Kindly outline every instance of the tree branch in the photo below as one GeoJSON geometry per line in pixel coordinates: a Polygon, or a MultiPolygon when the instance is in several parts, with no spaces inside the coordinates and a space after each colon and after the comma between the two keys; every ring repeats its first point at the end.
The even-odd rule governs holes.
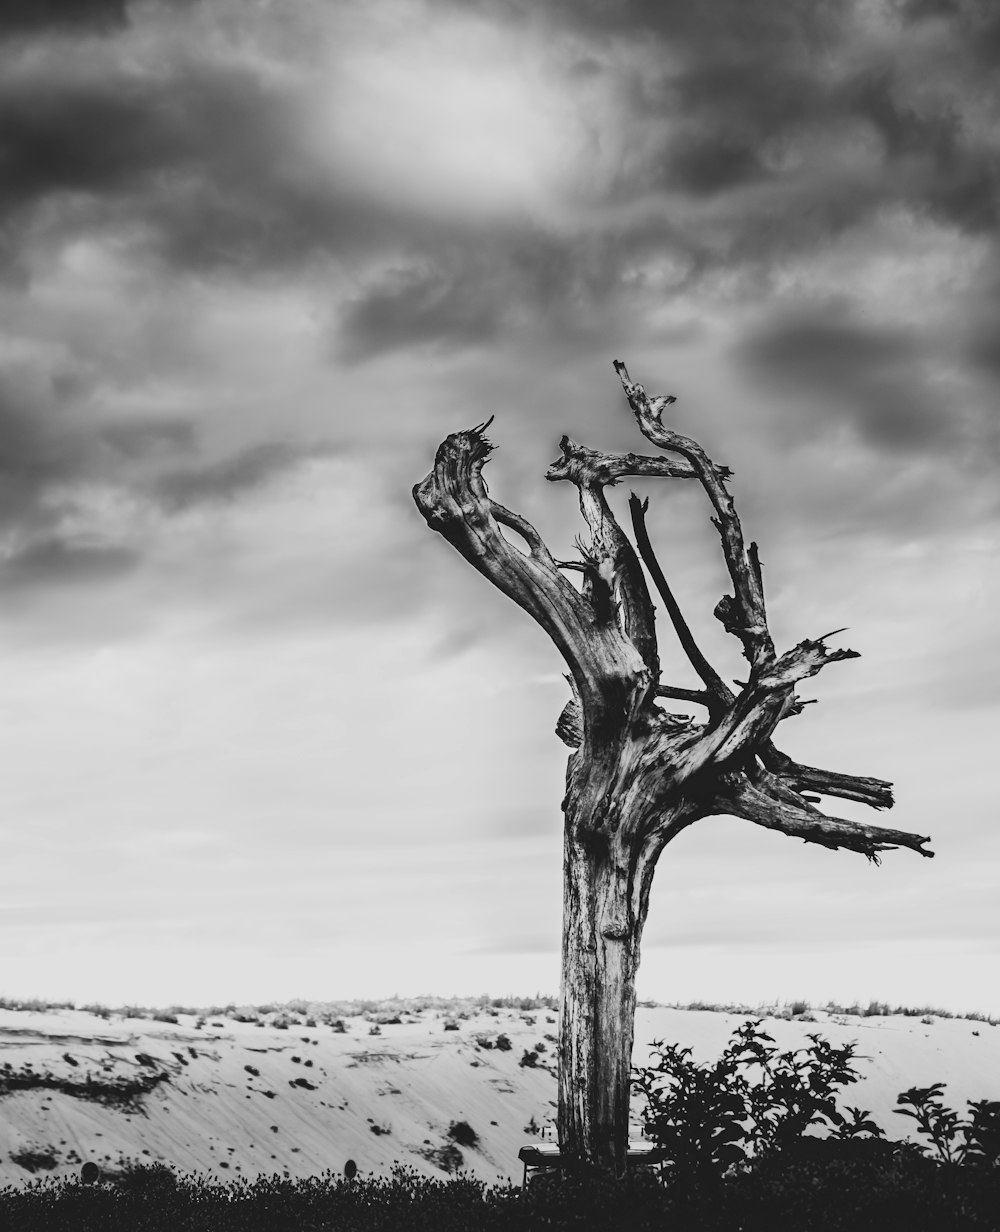
{"type": "Polygon", "coordinates": [[[647,669],[615,621],[596,623],[590,603],[570,584],[534,527],[527,520],[489,498],[481,470],[494,448],[484,435],[490,421],[470,430],[449,435],[436,451],[434,469],[412,490],[415,503],[430,527],[443,535],[476,569],[531,616],[547,632],[568,665],[582,702],[585,728],[597,730],[608,721],[619,725],[624,717],[621,707],[630,682],[647,669]],[[530,547],[527,554],[508,542],[500,531],[501,524],[517,532],[530,547]]]}
{"type": "Polygon", "coordinates": [[[763,771],[754,782],[742,771],[721,776],[719,793],[714,803],[715,810],[750,820],[756,824],[833,849],[842,848],[859,852],[876,861],[879,852],[904,847],[930,858],[934,853],[923,849],[931,839],[906,832],[828,816],[816,808],[773,774],[763,771]]]}
{"type": "Polygon", "coordinates": [[[877,778],[850,775],[800,764],[776,748],[769,740],[762,747],[760,754],[761,760],[767,769],[781,778],[789,787],[798,792],[813,791],[823,794],[856,801],[877,809],[893,807],[894,801],[891,783],[877,778]]]}
{"type": "MultiPolygon", "coordinates": [[[[697,478],[697,472],[687,461],[631,453],[623,454],[611,454],[580,445],[565,434],[560,440],[561,457],[552,462],[546,472],[545,478],[552,482],[567,480],[577,484],[581,481],[608,486],[616,485],[622,477],[697,478]]],[[[728,469],[722,468],[728,476],[728,469]]]]}
{"type": "Polygon", "coordinates": [[[616,360],[614,364],[640,430],[646,438],[659,447],[678,453],[690,463],[717,513],[713,521],[720,534],[724,555],[735,593],[724,596],[714,611],[728,632],[738,636],[751,667],[764,666],[774,658],[774,648],[767,625],[760,565],[756,544],[745,547],[740,521],[732,498],[725,486],[729,471],[716,466],[697,442],[664,426],[660,418],[665,407],[676,400],[673,396],[649,398],[642,386],[631,381],[624,363],[616,360]]]}
{"type": "Polygon", "coordinates": [[[798,681],[816,673],[827,663],[859,656],[853,650],[831,650],[822,645],[822,639],[806,639],[762,670],[752,671],[750,680],[721,715],[713,721],[696,744],[687,751],[680,768],[686,777],[699,772],[711,764],[722,771],[756,754],[768,743],[780,720],[800,711],[803,705],[795,695],[794,686],[798,681]]]}
{"type": "Polygon", "coordinates": [[[697,644],[663,573],[650,541],[645,521],[645,513],[648,508],[648,500],[642,501],[633,493],[630,497],[630,512],[639,553],[664,604],[681,646],[698,675],[706,686],[708,692],[697,699],[707,705],[714,718],[735,699],[733,692],[704,656],[697,644]]]}
{"type": "Polygon", "coordinates": [[[591,542],[579,546],[588,568],[589,595],[601,620],[617,615],[620,602],[625,632],[649,669],[652,683],[660,678],[654,610],[643,573],[633,547],[622,531],[604,495],[604,487],[638,467],[643,473],[680,477],[693,477],[694,471],[684,463],[678,466],[661,459],[607,454],[578,445],[565,435],[560,442],[562,457],[551,464],[545,476],[550,481],[568,480],[578,488],[580,507],[591,534],[591,542]]]}
{"type": "Polygon", "coordinates": [[[698,690],[660,684],[656,690],[656,695],[660,697],[691,702],[708,707],[714,705],[712,695],[705,690],[698,690]]]}

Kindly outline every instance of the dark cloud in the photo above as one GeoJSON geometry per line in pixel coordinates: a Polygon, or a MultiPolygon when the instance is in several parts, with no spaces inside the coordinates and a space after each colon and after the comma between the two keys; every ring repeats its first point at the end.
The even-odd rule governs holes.
{"type": "Polygon", "coordinates": [[[112,580],[134,569],[140,561],[140,555],[132,549],[119,546],[94,545],[78,543],[62,538],[52,537],[36,541],[21,551],[6,558],[0,564],[0,590],[34,589],[40,586],[55,584],[81,585],[112,580]]]}
{"type": "Polygon", "coordinates": [[[863,76],[846,89],[846,98],[853,114],[866,120],[882,140],[888,168],[898,168],[904,186],[909,183],[913,197],[931,213],[969,232],[992,230],[996,226],[1000,204],[1000,161],[997,149],[971,138],[957,102],[950,106],[920,107],[918,98],[910,101],[889,67],[883,67],[877,72],[863,76]]]}
{"type": "Polygon", "coordinates": [[[815,438],[840,425],[850,425],[862,440],[879,449],[926,450],[937,448],[951,437],[952,426],[944,409],[932,399],[922,371],[923,344],[919,337],[895,330],[876,328],[851,319],[840,304],[823,311],[806,308],[797,313],[784,312],[741,343],[736,354],[747,372],[765,385],[804,396],[796,405],[796,419],[787,424],[789,434],[815,438]]]}
{"type": "Polygon", "coordinates": [[[50,375],[40,376],[32,372],[11,368],[0,373],[0,520],[8,525],[25,520],[33,521],[42,516],[40,505],[45,490],[85,473],[88,465],[87,450],[79,432],[58,417],[58,380],[50,375]]]}
{"type": "MultiPolygon", "coordinates": [[[[576,35],[584,43],[569,76],[614,74],[636,128],[654,134],[643,158],[624,157],[612,200],[650,191],[723,201],[735,191],[755,186],[767,195],[713,227],[710,263],[699,219],[688,220],[683,241],[705,269],[729,263],[768,263],[785,252],[809,248],[896,201],[978,234],[996,227],[1000,183],[995,140],[974,136],[965,112],[996,91],[978,74],[963,72],[974,49],[970,11],[940,6],[944,90],[925,96],[906,33],[918,29],[927,4],[900,8],[900,40],[890,47],[872,42],[853,6],[802,0],[722,0],[717,4],[553,0],[538,10],[543,21],[576,35]],[[828,165],[814,153],[851,123],[868,131],[882,143],[878,173],[831,183],[828,165]],[[601,50],[612,33],[664,52],[611,63],[601,50]]],[[[519,303],[545,311],[530,277],[510,286],[507,313],[491,301],[493,266],[480,260],[471,238],[459,262],[442,259],[457,224],[429,217],[406,199],[318,174],[291,136],[300,119],[294,85],[241,61],[223,60],[206,47],[203,57],[165,61],[157,74],[129,70],[124,55],[99,71],[41,61],[34,73],[23,67],[0,78],[0,206],[21,215],[58,195],[71,228],[140,225],[167,260],[186,267],[234,266],[250,268],[301,261],[318,253],[403,252],[401,268],[410,271],[430,245],[430,267],[389,276],[351,306],[344,323],[348,345],[367,355],[422,340],[482,341],[516,318],[519,303]]],[[[651,228],[648,220],[593,226],[572,248],[605,246],[626,261],[630,235],[651,228]]],[[[524,234],[469,219],[468,233],[504,246],[515,264],[524,234]]],[[[534,21],[535,6],[493,3],[480,9],[491,20],[534,21]]]]}
{"type": "Polygon", "coordinates": [[[356,362],[413,346],[438,345],[461,348],[489,342],[512,330],[544,324],[552,335],[588,333],[586,323],[607,310],[624,291],[622,268],[664,248],[663,239],[638,228],[636,236],[564,236],[535,227],[508,227],[498,234],[420,236],[409,262],[378,276],[346,307],[339,322],[338,346],[341,358],[356,362]]]}
{"type": "Polygon", "coordinates": [[[235,177],[230,190],[238,190],[240,177],[256,165],[275,137],[277,106],[269,91],[251,70],[230,65],[187,64],[156,78],[114,63],[60,66],[41,57],[32,70],[8,71],[0,81],[0,192],[8,207],[56,193],[119,194],[140,189],[153,174],[209,173],[223,187],[229,175],[235,177]]]}
{"type": "Polygon", "coordinates": [[[0,35],[15,33],[36,33],[49,29],[87,29],[107,30],[124,27],[127,23],[128,0],[4,0],[0,13],[0,35]]]}
{"type": "MultiPolygon", "coordinates": [[[[293,129],[302,123],[292,90],[244,64],[207,58],[163,65],[158,73],[138,72],[114,56],[67,66],[60,58],[40,56],[37,61],[0,76],[0,219],[26,224],[44,209],[49,234],[118,231],[139,225],[153,249],[169,263],[182,268],[238,267],[249,270],[298,262],[321,251],[339,252],[378,247],[398,227],[405,203],[367,200],[310,167],[290,152],[297,147],[293,129]]],[[[426,220],[409,225],[410,234],[441,232],[441,223],[426,220]]]]}
{"type": "Polygon", "coordinates": [[[668,156],[663,179],[673,188],[681,187],[696,195],[712,195],[764,177],[769,174],[763,164],[760,149],[748,141],[726,134],[715,133],[704,139],[696,134],[691,134],[683,140],[675,143],[668,156]]]}
{"type": "Polygon", "coordinates": [[[3,565],[7,585],[27,586],[42,583],[65,571],[67,579],[109,577],[131,565],[131,551],[68,540],[62,528],[68,516],[73,523],[87,520],[79,502],[93,484],[125,494],[131,501],[152,502],[168,515],[197,505],[242,499],[307,458],[330,454],[326,445],[295,446],[273,441],[236,448],[227,455],[205,462],[196,422],[184,415],[88,420],[79,410],[80,378],[12,370],[0,374],[0,524],[23,545],[3,565]]]}
{"type": "Polygon", "coordinates": [[[200,504],[224,502],[238,498],[258,488],[302,462],[305,457],[317,456],[317,451],[308,451],[280,442],[266,442],[251,447],[221,461],[169,471],[159,476],[153,487],[154,496],[168,509],[179,510],[200,504]]]}
{"type": "Polygon", "coordinates": [[[101,426],[97,432],[98,439],[113,452],[129,460],[139,459],[168,452],[189,452],[194,448],[197,437],[196,426],[190,418],[179,416],[161,416],[142,420],[122,420],[101,426]]]}
{"type": "Polygon", "coordinates": [[[48,524],[58,516],[55,503],[47,498],[57,489],[66,493],[76,485],[103,479],[125,484],[142,483],[148,467],[194,447],[197,433],[192,419],[184,416],[162,416],[150,419],[117,419],[104,422],[89,420],[79,410],[91,394],[86,376],[71,367],[48,371],[12,366],[0,371],[0,523],[34,529],[48,524]]]}
{"type": "Polygon", "coordinates": [[[453,346],[481,343],[495,336],[501,324],[503,305],[488,276],[473,277],[474,270],[449,271],[439,267],[396,271],[384,278],[362,298],[348,307],[341,326],[341,344],[343,357],[354,360],[365,359],[381,353],[423,343],[446,343],[453,346]]]}
{"type": "Polygon", "coordinates": [[[492,17],[504,13],[509,20],[520,21],[543,14],[555,23],[602,36],[618,33],[661,36],[682,47],[714,43],[720,47],[747,47],[766,43],[774,47],[828,39],[830,31],[842,25],[852,6],[818,0],[761,0],[749,5],[739,0],[717,0],[711,5],[690,4],[683,0],[548,0],[540,5],[526,0],[472,0],[449,0],[454,7],[464,10],[473,6],[492,17]]]}
{"type": "Polygon", "coordinates": [[[908,0],[899,6],[902,15],[907,21],[916,23],[928,19],[947,18],[957,16],[960,11],[960,5],[957,0],[908,0]]]}

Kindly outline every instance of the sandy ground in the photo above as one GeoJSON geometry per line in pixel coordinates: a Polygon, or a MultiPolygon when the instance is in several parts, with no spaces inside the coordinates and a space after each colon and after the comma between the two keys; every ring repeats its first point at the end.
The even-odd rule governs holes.
{"type": "MultiPolygon", "coordinates": [[[[365,1013],[340,1014],[311,1007],[312,1016],[266,1014],[259,1023],[238,1021],[233,1015],[179,1015],[176,1023],[72,1010],[46,1011],[0,1010],[0,1184],[22,1184],[39,1176],[75,1174],[89,1159],[109,1173],[130,1162],[162,1161],[180,1171],[203,1172],[221,1179],[279,1173],[297,1177],[342,1168],[352,1158],[362,1174],[387,1174],[397,1161],[439,1177],[459,1164],[487,1181],[521,1178],[518,1149],[552,1127],[556,1095],[554,1061],[557,1020],[553,1010],[396,1002],[365,1013]],[[448,1131],[462,1121],[479,1137],[474,1147],[454,1142],[448,1131]],[[538,1053],[534,1066],[520,1064],[526,1052],[538,1053]],[[501,1035],[511,1042],[508,1050],[496,1047],[501,1035]]],[[[831,1016],[817,1012],[815,1022],[766,1017],[764,1025],[782,1049],[804,1046],[811,1031],[837,1044],[856,1040],[862,1081],[847,1089],[841,1103],[868,1109],[891,1138],[907,1137],[913,1122],[891,1113],[900,1090],[944,1081],[946,1104],[964,1112],[966,1099],[1000,1099],[1000,1027],[970,1020],[831,1016]]],[[[661,1040],[693,1047],[695,1060],[715,1060],[735,1028],[753,1014],[640,1007],[636,1020],[635,1064],[646,1061],[651,1040],[661,1040]]]]}

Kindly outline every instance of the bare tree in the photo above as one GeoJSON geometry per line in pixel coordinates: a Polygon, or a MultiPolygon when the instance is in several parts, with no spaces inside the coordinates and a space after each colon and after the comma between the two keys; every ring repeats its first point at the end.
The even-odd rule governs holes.
{"type": "Polygon", "coordinates": [[[686,827],[709,815],[731,815],[826,848],[858,851],[877,863],[881,852],[903,846],[929,857],[928,838],[827,815],[816,806],[821,795],[857,801],[879,809],[893,805],[890,783],[797,764],[771,740],[779,722],[803,709],[795,686],[831,662],[856,657],[855,650],[828,648],[829,633],[777,654],[768,628],[757,544],[747,546],[727,483],[730,471],[713,463],[699,444],[663,425],[661,414],[674,397],[649,397],[617,360],[615,366],[640,432],[670,457],[601,453],[562,437],[560,454],[545,477],[575,484],[590,539],[578,542],[580,561],[557,561],[530,523],[490,498],[481,471],[493,448],[483,433],[491,421],[449,436],[438,448],[433,471],[414,490],[414,500],[430,527],[443,535],[478,571],[541,624],[564,657],[573,695],[557,721],[556,732],[570,748],[564,811],[564,887],[558,1129],[562,1150],[569,1160],[622,1173],[625,1166],[637,965],[655,864],[666,845],[686,827]],[[722,597],[713,613],[740,642],[749,666],[748,681],[732,689],[700,651],[657,562],[645,526],[646,503],[631,495],[630,512],[638,553],[614,517],[604,491],[627,475],[698,481],[712,505],[733,592],[722,597]],[[661,683],[654,612],[640,557],[658,592],[681,645],[703,686],[695,690],[661,683]],[[661,707],[661,699],[699,705],[707,714],[703,723],[661,707]],[[526,552],[507,541],[502,526],[522,537],[526,552]],[[571,569],[583,574],[580,591],[565,576],[571,569]]]}

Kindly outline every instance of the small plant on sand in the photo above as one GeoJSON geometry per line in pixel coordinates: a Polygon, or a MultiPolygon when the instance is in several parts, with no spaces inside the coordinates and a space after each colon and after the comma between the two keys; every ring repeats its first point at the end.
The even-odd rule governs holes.
{"type": "Polygon", "coordinates": [[[57,1166],[58,1161],[50,1150],[42,1150],[27,1149],[12,1153],[10,1157],[13,1162],[30,1173],[52,1170],[57,1166]]]}
{"type": "Polygon", "coordinates": [[[940,1098],[945,1084],[936,1083],[927,1088],[913,1087],[897,1096],[898,1107],[893,1110],[896,1114],[915,1119],[918,1132],[929,1139],[930,1145],[920,1149],[931,1151],[941,1162],[996,1167],[1000,1164],[1000,1101],[967,1101],[971,1114],[965,1121],[960,1120],[958,1113],[944,1106],[940,1098]]]}
{"type": "Polygon", "coordinates": [[[448,1132],[448,1137],[460,1146],[475,1148],[479,1140],[478,1133],[464,1120],[451,1123],[448,1132]]]}
{"type": "Polygon", "coordinates": [[[464,1165],[464,1157],[457,1146],[450,1142],[439,1147],[430,1149],[420,1152],[426,1159],[442,1171],[448,1174],[457,1173],[464,1165]]]}

